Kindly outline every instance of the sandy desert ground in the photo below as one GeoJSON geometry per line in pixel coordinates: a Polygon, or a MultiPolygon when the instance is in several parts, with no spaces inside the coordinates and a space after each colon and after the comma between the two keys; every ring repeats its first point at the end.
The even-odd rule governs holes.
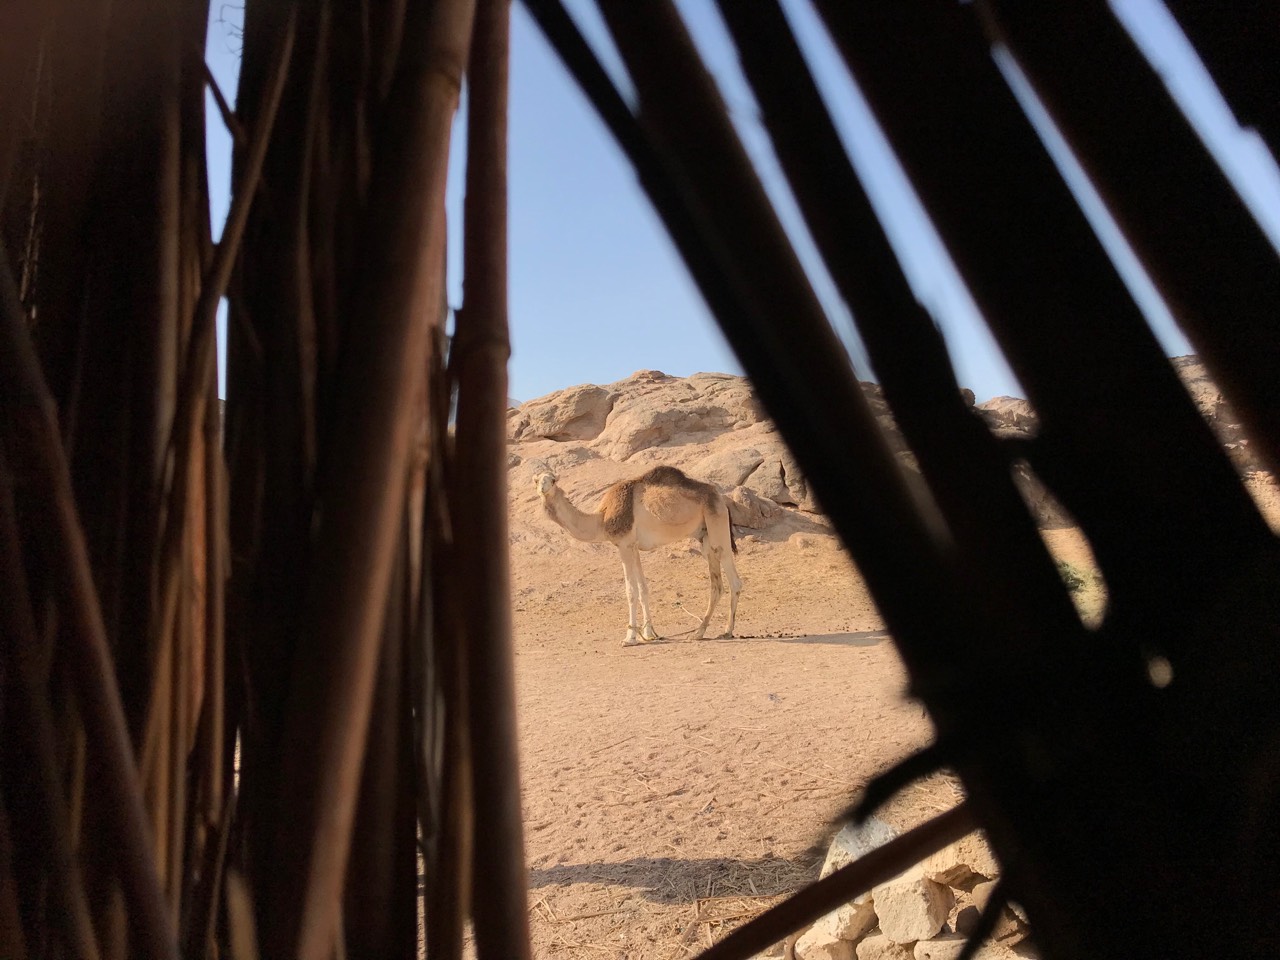
{"type": "MultiPolygon", "coordinates": [[[[739,569],[745,585],[735,639],[695,641],[679,638],[640,647],[621,647],[627,614],[616,550],[575,542],[513,546],[513,591],[531,920],[536,956],[685,958],[815,877],[836,817],[873,775],[930,740],[931,726],[919,705],[904,699],[905,673],[857,571],[830,535],[811,532],[775,544],[749,536],[739,539],[739,569]]],[[[704,601],[704,567],[690,542],[660,549],[645,557],[660,632],[673,634],[693,625],[704,601]]],[[[941,775],[913,787],[883,812],[884,820],[907,828],[956,803],[961,791],[953,779],[941,775]]],[[[1076,530],[1046,531],[1053,552],[1083,571],[1091,568],[1091,554],[1076,530]]],[[[1094,580],[1078,596],[1094,616],[1102,608],[1103,592],[1094,580]]]]}
{"type": "MultiPolygon", "coordinates": [[[[694,641],[678,635],[696,625],[706,598],[706,569],[693,540],[675,543],[643,555],[659,631],[670,640],[624,649],[627,612],[621,563],[612,545],[575,542],[543,513],[532,479],[550,465],[573,501],[589,507],[609,483],[660,462],[720,464],[738,454],[718,453],[736,436],[762,450],[763,430],[748,411],[728,434],[674,436],[663,449],[616,456],[638,416],[625,389],[605,420],[600,416],[585,444],[533,438],[512,445],[510,488],[512,590],[531,925],[536,957],[678,960],[692,955],[817,876],[836,819],[874,775],[929,741],[932,728],[920,705],[905,698],[906,674],[859,574],[819,513],[790,508],[758,530],[738,529],[738,567],[744,583],[735,639],[694,641]]],[[[908,789],[880,814],[893,826],[906,829],[955,804],[962,795],[957,780],[939,774],[908,789]]],[[[1106,600],[1087,544],[1075,528],[1042,531],[1050,550],[1085,576],[1085,587],[1074,596],[1087,619],[1099,618],[1106,600]]],[[[1251,487],[1280,529],[1280,488],[1265,480],[1251,487]]],[[[705,421],[707,389],[693,400],[705,421]]],[[[719,633],[724,602],[711,633],[719,633]]]]}

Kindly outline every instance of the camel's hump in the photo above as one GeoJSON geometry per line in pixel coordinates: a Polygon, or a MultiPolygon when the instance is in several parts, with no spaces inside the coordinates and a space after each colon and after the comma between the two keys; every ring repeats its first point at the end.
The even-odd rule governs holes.
{"type": "Polygon", "coordinates": [[[660,485],[673,485],[680,486],[690,483],[697,483],[676,467],[662,465],[652,468],[636,480],[641,483],[660,485]]]}
{"type": "Polygon", "coordinates": [[[661,487],[676,488],[691,500],[695,500],[714,513],[720,509],[721,496],[714,486],[692,479],[675,467],[663,465],[651,469],[639,477],[616,484],[607,490],[602,502],[602,511],[605,529],[610,536],[620,536],[629,531],[634,521],[634,497],[645,487],[661,487]]]}

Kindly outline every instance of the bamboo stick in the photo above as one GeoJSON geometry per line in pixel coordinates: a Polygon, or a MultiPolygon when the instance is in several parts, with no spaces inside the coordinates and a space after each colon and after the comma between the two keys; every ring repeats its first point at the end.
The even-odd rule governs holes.
{"type": "Polygon", "coordinates": [[[437,818],[423,827],[428,853],[425,899],[428,960],[455,960],[462,956],[465,922],[471,916],[473,897],[475,819],[471,744],[469,724],[468,655],[463,639],[462,616],[457,598],[463,593],[452,551],[437,549],[433,553],[436,622],[432,633],[439,686],[433,699],[435,727],[441,727],[438,766],[430,772],[435,775],[440,802],[432,809],[437,818]]]}
{"type": "Polygon", "coordinates": [[[34,98],[32,81],[38,59],[43,55],[43,41],[47,35],[50,5],[33,3],[8,3],[0,6],[0,212],[4,209],[22,134],[30,128],[22,119],[29,111],[34,98]]]}
{"type": "MultiPolygon", "coordinates": [[[[73,460],[75,429],[90,321],[84,310],[91,244],[85,242],[85,232],[97,202],[94,194],[103,110],[105,38],[109,18],[106,0],[87,0],[73,5],[69,0],[55,0],[47,4],[6,3],[6,8],[41,7],[51,27],[45,37],[48,118],[44,128],[44,161],[40,172],[48,189],[41,191],[39,257],[41,271],[49,281],[38,284],[39,307],[46,322],[42,324],[41,353],[47,383],[58,405],[69,461],[73,460]]],[[[119,379],[115,370],[103,370],[102,374],[118,390],[119,379]]],[[[93,514],[80,504],[86,530],[91,530],[93,514]]],[[[113,604],[112,598],[103,595],[104,610],[113,604]]],[[[124,434],[118,433],[112,439],[119,444],[124,434]]],[[[108,354],[94,359],[106,362],[108,354]]],[[[110,587],[99,583],[104,593],[110,587]]]]}
{"type": "MultiPolygon", "coordinates": [[[[169,788],[167,804],[169,846],[165,850],[170,910],[176,926],[180,920],[185,881],[184,867],[187,837],[188,795],[187,761],[190,745],[188,728],[191,658],[195,637],[193,604],[189,600],[181,605],[178,620],[174,626],[172,642],[174,646],[171,701],[170,737],[168,746],[169,788]]],[[[184,593],[189,595],[192,591],[189,548],[184,554],[184,593]]]]}
{"type": "Polygon", "coordinates": [[[1225,15],[1223,5],[1207,0],[1167,0],[1166,4],[1224,94],[1241,126],[1256,129],[1269,147],[1273,157],[1280,158],[1280,106],[1276,103],[1275,91],[1280,88],[1280,66],[1271,53],[1280,47],[1280,25],[1267,5],[1237,4],[1225,15]]]}
{"type": "Polygon", "coordinates": [[[408,539],[406,522],[401,548],[392,575],[365,756],[344,895],[344,924],[341,937],[346,956],[354,960],[408,957],[417,947],[415,833],[412,803],[404,810],[402,783],[412,780],[412,767],[403,764],[402,719],[409,715],[409,704],[402,699],[405,674],[402,660],[407,648],[408,539]],[[404,872],[404,852],[409,852],[409,871],[404,872]]]}
{"type": "MultiPolygon", "coordinates": [[[[639,92],[643,127],[678,183],[673,196],[650,194],[665,209],[684,205],[683,220],[668,220],[684,254],[697,246],[691,266],[713,254],[716,262],[704,266],[733,292],[707,297],[723,330],[870,585],[895,635],[928,636],[942,659],[961,660],[969,651],[955,624],[965,621],[952,607],[957,601],[953,576],[944,563],[942,541],[918,511],[854,377],[845,350],[834,335],[730,123],[726,111],[675,10],[669,3],[650,3],[643,7],[607,0],[600,5],[639,92]],[[936,599],[927,606],[917,602],[922,591],[936,599]]],[[[693,271],[704,291],[711,286],[700,268],[693,271]]],[[[908,666],[921,666],[907,648],[908,666]]]]}
{"type": "Polygon", "coordinates": [[[1150,630],[1167,594],[1194,596],[1242,554],[1261,553],[1270,535],[1230,464],[1164,357],[1163,351],[991,58],[972,8],[924,2],[878,6],[818,1],[816,6],[879,120],[1041,420],[1040,436],[1027,452],[1031,465],[1084,527],[1107,578],[1111,610],[1123,618],[1127,609],[1150,630]],[[1089,370],[1089,376],[1065,377],[1062,370],[1089,370]],[[1194,552],[1182,548],[1187,541],[1202,545],[1194,552]]]}
{"type": "Polygon", "coordinates": [[[217,396],[217,375],[209,378],[210,387],[205,407],[204,434],[207,549],[205,559],[207,592],[206,615],[207,654],[204,675],[203,717],[202,732],[205,741],[201,751],[207,765],[202,775],[202,814],[205,824],[211,828],[218,826],[227,795],[223,778],[226,731],[226,715],[225,586],[228,568],[226,518],[226,493],[221,406],[217,396]]]}
{"type": "Polygon", "coordinates": [[[316,532],[302,626],[307,643],[294,662],[284,736],[291,749],[284,756],[275,819],[276,874],[270,881],[264,939],[267,955],[322,960],[332,950],[365,741],[386,596],[403,503],[413,418],[411,400],[427,347],[427,330],[442,288],[443,201],[450,126],[465,65],[473,8],[466,0],[429,4],[419,1],[409,7],[401,59],[386,105],[370,194],[365,249],[352,303],[351,326],[362,334],[351,341],[337,387],[333,442],[317,492],[322,517],[316,532]]]}
{"type": "Polygon", "coordinates": [[[460,566],[455,552],[455,526],[447,493],[453,465],[447,461],[450,391],[444,367],[443,303],[428,364],[427,389],[428,443],[419,619],[420,682],[419,763],[421,767],[419,811],[426,865],[424,905],[428,960],[455,960],[462,956],[465,923],[470,915],[473,867],[473,838],[474,828],[469,721],[468,656],[462,633],[460,566]]]}
{"type": "Polygon", "coordinates": [[[169,853],[172,823],[168,812],[173,788],[170,758],[173,745],[173,677],[177,640],[171,616],[166,622],[166,628],[160,638],[159,654],[152,675],[152,697],[150,703],[154,724],[148,727],[140,769],[154,840],[153,854],[159,878],[167,893],[171,890],[172,878],[169,873],[169,853]]]}
{"type": "MultiPolygon", "coordinates": [[[[159,764],[166,766],[166,780],[176,786],[180,763],[184,784],[186,745],[172,739],[171,721],[183,720],[175,734],[188,740],[187,722],[172,712],[180,706],[169,699],[173,691],[164,689],[181,675],[183,684],[189,682],[188,670],[174,658],[171,638],[181,618],[179,612],[188,560],[188,524],[193,508],[194,472],[203,475],[209,470],[205,456],[200,456],[194,432],[213,414],[206,408],[217,390],[214,320],[218,303],[225,292],[256,193],[294,47],[297,15],[290,11],[276,49],[244,171],[230,209],[221,240],[205,272],[191,319],[179,381],[176,406],[167,446],[166,509],[158,512],[158,594],[154,631],[161,639],[157,646],[141,746],[144,772],[159,764]]],[[[173,844],[168,860],[177,861],[185,829],[169,835],[170,822],[163,833],[173,844]]],[[[180,890],[180,879],[169,877],[170,891],[180,890]]],[[[213,766],[224,762],[221,753],[208,761],[213,766]]],[[[210,803],[221,804],[221,797],[210,799],[210,803]]]]}
{"type": "Polygon", "coordinates": [[[457,542],[464,595],[463,641],[467,649],[470,744],[475,820],[484,827],[474,832],[473,904],[478,956],[483,960],[530,957],[527,887],[523,840],[509,599],[506,461],[507,362],[510,355],[507,313],[507,122],[509,43],[509,0],[478,0],[468,76],[467,170],[464,215],[464,305],[459,314],[450,365],[458,389],[456,471],[451,499],[464,537],[457,542]]]}
{"type": "MultiPolygon", "coordinates": [[[[63,791],[56,753],[54,723],[48,699],[39,686],[33,658],[38,656],[39,643],[25,571],[19,549],[22,539],[18,525],[9,470],[3,447],[0,443],[0,631],[7,639],[8,689],[17,694],[8,701],[7,725],[14,735],[27,741],[34,769],[26,771],[21,781],[35,793],[34,816],[24,826],[28,841],[44,849],[43,862],[48,865],[55,905],[50,914],[60,927],[68,953],[79,960],[97,960],[99,953],[71,833],[70,815],[63,791]]],[[[12,803],[12,792],[5,800],[12,803]]]]}
{"type": "MultiPolygon", "coordinates": [[[[200,294],[194,310],[177,392],[177,405],[167,446],[169,453],[168,510],[164,512],[163,546],[161,569],[171,569],[181,544],[180,534],[185,522],[185,505],[188,495],[186,477],[191,462],[187,454],[201,401],[216,389],[215,321],[218,304],[225,295],[260,179],[293,53],[296,34],[296,6],[291,6],[274,60],[243,172],[213,259],[200,286],[200,294]]],[[[162,610],[174,601],[170,595],[161,600],[162,610]]],[[[170,592],[177,589],[170,579],[170,592]]]]}
{"type": "Polygon", "coordinates": [[[127,343],[128,363],[123,377],[129,385],[123,405],[115,396],[109,402],[128,410],[129,431],[122,443],[126,479],[120,563],[119,622],[112,636],[122,699],[135,745],[141,742],[154,677],[150,669],[163,640],[156,618],[156,564],[161,542],[156,520],[162,502],[166,444],[172,428],[179,363],[182,222],[181,207],[181,63],[183,47],[179,8],[163,0],[113,0],[106,40],[106,81],[103,112],[109,128],[129,130],[129,137],[103,137],[97,184],[102,219],[94,225],[104,269],[93,289],[93,307],[106,329],[127,343]]]}
{"type": "Polygon", "coordinates": [[[41,546],[53,574],[67,622],[71,651],[70,662],[86,727],[96,759],[101,800],[114,812],[107,822],[118,851],[117,867],[128,898],[139,948],[155,958],[177,957],[176,940],[151,857],[153,846],[145,818],[139,781],[127,734],[112,661],[60,441],[54,405],[48,393],[19,308],[16,291],[0,243],[0,383],[4,384],[2,420],[24,437],[21,464],[39,492],[43,521],[34,524],[41,534],[41,546]]]}
{"type": "Polygon", "coordinates": [[[15,887],[15,873],[13,869],[14,851],[12,845],[12,833],[10,820],[6,806],[0,802],[0,950],[3,956],[17,960],[26,960],[28,955],[26,941],[19,913],[17,891],[15,887]]]}
{"type": "Polygon", "coordinates": [[[985,626],[968,627],[978,633],[994,629],[1017,643],[969,644],[971,655],[964,663],[946,663],[943,676],[915,676],[915,689],[936,688],[928,706],[937,718],[939,710],[970,712],[980,690],[1038,689],[1032,678],[1055,673],[1080,656],[1080,621],[1013,479],[1007,454],[964,402],[940,332],[913,293],[840,140],[777,0],[741,4],[719,0],[719,7],[740,52],[743,69],[754,90],[777,155],[824,261],[850,309],[896,420],[918,460],[962,558],[957,564],[985,626]],[[943,705],[938,694],[953,688],[957,670],[965,673],[964,693],[943,705]]]}
{"type": "MultiPolygon", "coordinates": [[[[748,162],[733,141],[716,94],[708,88],[705,73],[691,66],[687,37],[679,44],[668,43],[673,29],[683,31],[665,4],[660,18],[646,5],[636,56],[654,61],[646,68],[654,89],[664,89],[664,109],[675,118],[668,128],[710,192],[728,213],[726,230],[713,233],[706,210],[697,206],[657,148],[655,138],[637,122],[559,3],[554,0],[525,0],[526,5],[637,168],[641,181],[719,322],[846,543],[850,544],[896,633],[912,622],[925,634],[946,639],[956,619],[943,612],[949,592],[932,535],[922,524],[896,466],[890,462],[877,426],[870,420],[843,350],[814,303],[812,292],[795,286],[798,268],[789,253],[786,270],[778,271],[763,251],[786,243],[776,224],[762,225],[759,218],[770,216],[758,182],[752,183],[748,162]],[[939,598],[928,610],[915,601],[921,591],[939,598]],[[664,76],[668,65],[681,64],[680,79],[664,76]],[[746,267],[725,259],[728,248],[745,259],[746,267]],[[686,92],[698,92],[696,122],[686,92]],[[779,272],[788,279],[785,291],[773,282],[779,272]],[[661,28],[663,40],[656,40],[650,31],[661,28]],[[669,55],[674,48],[680,51],[679,62],[669,55]]],[[[635,18],[638,11],[620,3],[607,7],[606,14],[635,18]]],[[[649,103],[649,125],[656,123],[649,103]]]]}
{"type": "Polygon", "coordinates": [[[215,842],[209,845],[210,854],[206,859],[206,868],[202,878],[203,895],[198,896],[191,933],[196,939],[195,944],[188,952],[190,956],[198,958],[211,958],[217,956],[216,936],[219,914],[218,907],[222,900],[228,874],[226,861],[234,817],[237,794],[230,791],[225,798],[224,805],[218,817],[215,842]]]}

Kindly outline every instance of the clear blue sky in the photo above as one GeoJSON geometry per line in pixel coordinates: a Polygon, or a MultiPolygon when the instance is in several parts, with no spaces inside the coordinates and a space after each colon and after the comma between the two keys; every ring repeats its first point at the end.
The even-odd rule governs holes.
{"type": "MultiPolygon", "coordinates": [[[[741,373],[627,163],[518,2],[513,5],[510,152],[511,396],[524,401],[580,382],[608,383],[644,367],[682,376],[701,371],[741,373]]],[[[961,383],[974,389],[979,398],[1022,392],[998,352],[806,0],[783,1],[920,301],[931,311],[947,338],[961,383]]],[[[1113,5],[1152,59],[1277,245],[1280,241],[1280,176],[1259,139],[1236,126],[1159,0],[1113,0],[1113,5]]],[[[846,310],[830,286],[784,186],[712,0],[678,0],[679,7],[722,90],[731,114],[810,273],[820,297],[851,350],[860,377],[871,379],[846,310]]],[[[1077,189],[1145,311],[1171,355],[1191,351],[1168,315],[1067,160],[1059,158],[1070,183],[1077,189]]],[[[234,90],[239,48],[237,8],[215,2],[208,49],[209,66],[230,98],[234,90]]],[[[229,142],[210,104],[210,175],[215,225],[226,215],[229,142]]],[[[451,304],[461,302],[461,183],[457,176],[449,189],[451,304]]],[[[590,3],[568,0],[567,5],[626,91],[625,77],[590,3]]],[[[452,174],[461,174],[462,130],[458,128],[452,174]]]]}

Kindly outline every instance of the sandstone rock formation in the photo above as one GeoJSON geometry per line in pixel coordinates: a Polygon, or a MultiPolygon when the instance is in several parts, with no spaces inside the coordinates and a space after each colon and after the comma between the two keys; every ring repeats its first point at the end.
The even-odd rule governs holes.
{"type": "Polygon", "coordinates": [[[508,411],[510,487],[520,495],[536,473],[546,470],[558,475],[570,497],[589,502],[614,481],[635,476],[657,463],[669,464],[720,488],[729,497],[734,525],[753,531],[769,530],[780,539],[815,526],[829,531],[796,463],[744,377],[704,373],[681,379],[647,369],[609,385],[581,385],[528,401],[508,411]]]}
{"type": "MultiPolygon", "coordinates": [[[[611,482],[637,475],[658,462],[679,467],[694,477],[714,484],[729,496],[734,523],[740,530],[771,531],[776,539],[826,523],[802,473],[746,378],[708,372],[678,379],[658,371],[643,370],[615,383],[579,385],[516,405],[507,411],[512,489],[522,489],[536,471],[548,470],[561,476],[562,484],[575,499],[597,495],[611,482]],[[574,470],[591,463],[590,481],[576,482],[574,470]]],[[[1261,468],[1228,404],[1195,356],[1171,360],[1193,400],[1243,473],[1261,468]]],[[[974,406],[972,392],[965,390],[965,400],[998,438],[1013,440],[1033,439],[1038,429],[1038,417],[1028,400],[999,396],[974,406]]],[[[1024,462],[1014,461],[1014,476],[1039,526],[1050,530],[1074,523],[1024,462]]],[[[911,484],[920,482],[916,465],[877,384],[862,383],[862,393],[911,484]]]]}

